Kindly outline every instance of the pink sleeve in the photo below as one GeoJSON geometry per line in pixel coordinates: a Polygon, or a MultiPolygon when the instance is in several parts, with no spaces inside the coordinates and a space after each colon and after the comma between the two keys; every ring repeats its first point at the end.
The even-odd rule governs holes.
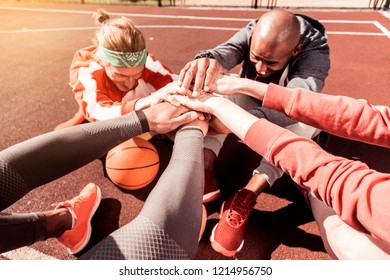
{"type": "Polygon", "coordinates": [[[387,200],[390,196],[390,174],[380,173],[370,169],[362,162],[350,160],[332,155],[323,150],[314,142],[307,138],[301,137],[262,118],[251,126],[244,139],[247,145],[274,165],[279,167],[290,176],[298,184],[312,190],[313,194],[335,210],[337,214],[348,224],[359,231],[369,232],[381,239],[390,243],[390,204],[387,200]]]}
{"type": "Polygon", "coordinates": [[[361,99],[357,100],[346,96],[335,96],[316,93],[303,89],[291,89],[279,86],[271,83],[263,101],[263,106],[282,112],[294,119],[341,137],[386,147],[390,147],[390,109],[386,106],[375,106],[371,105],[365,100],[361,99]]]}

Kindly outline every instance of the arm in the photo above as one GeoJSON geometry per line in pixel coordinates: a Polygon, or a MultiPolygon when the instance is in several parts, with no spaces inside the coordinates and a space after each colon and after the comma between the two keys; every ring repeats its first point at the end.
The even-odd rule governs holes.
{"type": "Polygon", "coordinates": [[[390,175],[371,170],[368,166],[361,162],[334,156],[324,151],[314,142],[306,138],[300,137],[263,119],[253,124],[245,136],[245,143],[274,165],[279,167],[285,172],[290,175],[296,183],[312,190],[313,194],[335,210],[336,214],[344,221],[356,230],[372,234],[385,242],[390,242],[390,225],[387,221],[390,217],[390,207],[387,199],[390,194],[390,175]]]}
{"type": "Polygon", "coordinates": [[[316,93],[301,89],[288,89],[275,85],[271,84],[264,95],[263,106],[280,111],[294,119],[298,120],[338,136],[367,143],[386,147],[390,147],[390,109],[386,106],[375,106],[370,104],[365,100],[358,100],[344,96],[334,96],[316,93]]]}
{"type": "Polygon", "coordinates": [[[291,89],[273,84],[266,84],[246,79],[220,75],[216,80],[212,87],[213,91],[223,94],[231,94],[238,93],[248,95],[263,101],[263,106],[272,109],[282,112],[293,119],[315,127],[341,137],[386,147],[390,147],[390,109],[386,106],[375,106],[370,104],[365,100],[358,100],[344,96],[334,96],[326,94],[321,94],[303,89],[291,89]]]}
{"type": "Polygon", "coordinates": [[[301,33],[300,42],[302,49],[297,55],[292,58],[289,71],[288,80],[288,84],[283,85],[289,88],[304,88],[316,92],[321,92],[324,86],[324,83],[330,68],[330,58],[328,40],[325,27],[321,23],[314,19],[304,15],[296,14],[297,18],[301,25],[301,33]]]}
{"type": "Polygon", "coordinates": [[[390,175],[381,173],[371,170],[363,163],[334,156],[324,151],[312,140],[299,136],[264,119],[259,120],[227,99],[210,95],[206,95],[196,100],[183,97],[178,98],[183,105],[214,115],[219,119],[251,148],[262,156],[272,164],[279,167],[293,178],[295,182],[312,190],[313,194],[325,202],[328,206],[332,207],[343,220],[357,230],[371,233],[386,242],[390,242],[390,225],[387,221],[390,217],[390,207],[388,200],[390,193],[390,175]]]}
{"type": "Polygon", "coordinates": [[[55,131],[32,138],[11,147],[0,152],[0,210],[4,209],[19,199],[32,189],[56,179],[85,165],[102,156],[112,148],[124,141],[150,130],[159,133],[166,133],[181,125],[198,118],[198,114],[186,108],[173,106],[168,103],[161,103],[142,111],[134,112],[122,117],[105,121],[86,124],[55,131]]]}
{"type": "Polygon", "coordinates": [[[213,49],[209,50],[213,58],[215,58],[222,66],[224,68],[230,71],[233,68],[242,62],[244,58],[249,56],[250,50],[250,39],[254,28],[258,20],[253,20],[229,39],[228,41],[219,45],[213,49]]]}

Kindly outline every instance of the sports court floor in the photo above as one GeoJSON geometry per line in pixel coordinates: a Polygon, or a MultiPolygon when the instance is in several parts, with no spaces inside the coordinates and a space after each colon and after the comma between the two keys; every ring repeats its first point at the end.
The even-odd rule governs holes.
{"type": "MultiPolygon", "coordinates": [[[[2,149],[21,141],[52,130],[57,124],[73,116],[78,108],[68,85],[68,68],[75,51],[90,44],[95,29],[91,15],[98,8],[103,7],[113,15],[125,15],[131,17],[142,30],[147,41],[148,50],[178,73],[187,61],[191,60],[199,50],[213,47],[226,40],[250,20],[258,17],[266,10],[240,9],[198,9],[67,4],[0,2],[0,82],[1,86],[0,119],[1,134],[0,145],[2,149]]],[[[328,30],[331,53],[331,70],[323,92],[368,99],[371,103],[390,105],[388,97],[390,85],[390,19],[379,11],[336,10],[295,10],[320,20],[328,30]]],[[[317,228],[310,211],[288,177],[282,177],[272,189],[260,195],[255,209],[251,214],[243,250],[236,255],[236,259],[309,260],[326,260],[330,258],[325,252],[317,228]]],[[[137,191],[124,191],[116,187],[104,176],[101,162],[97,160],[86,166],[53,182],[34,190],[17,203],[8,208],[7,212],[24,212],[48,210],[52,202],[74,197],[87,182],[93,181],[102,188],[102,202],[93,220],[93,233],[90,245],[95,244],[114,230],[130,221],[137,215],[153,185],[137,191]]],[[[218,162],[217,173],[225,196],[243,186],[260,159],[233,137],[229,137],[218,162]]],[[[390,150],[342,139],[332,136],[327,150],[335,154],[364,161],[373,168],[385,172],[390,172],[390,150]]],[[[0,255],[0,259],[75,259],[53,239],[0,255]]],[[[199,244],[197,259],[228,259],[211,250],[208,240],[211,230],[217,221],[217,214],[221,201],[207,205],[208,215],[208,224],[204,235],[199,244]]],[[[153,140],[161,159],[161,172],[169,160],[171,143],[163,140],[153,140]]]]}

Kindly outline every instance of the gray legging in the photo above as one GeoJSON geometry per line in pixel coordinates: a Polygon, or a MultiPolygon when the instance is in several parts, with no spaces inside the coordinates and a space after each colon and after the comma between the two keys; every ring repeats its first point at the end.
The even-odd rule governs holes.
{"type": "MultiPolygon", "coordinates": [[[[198,238],[201,222],[201,205],[204,181],[203,174],[203,134],[199,129],[187,128],[179,131],[176,136],[172,157],[169,165],[148,198],[138,217],[103,240],[82,257],[92,259],[184,259],[194,258],[197,250],[198,238]]],[[[116,119],[72,127],[42,135],[13,146],[0,152],[0,210],[7,208],[33,189],[47,183],[75,170],[104,155],[107,151],[126,140],[149,130],[144,114],[140,112],[133,112],[125,116],[116,119]]],[[[46,228],[43,216],[38,213],[24,214],[4,214],[0,214],[0,251],[21,247],[46,238],[46,228]],[[24,232],[23,238],[13,238],[15,231],[24,232]]]]}

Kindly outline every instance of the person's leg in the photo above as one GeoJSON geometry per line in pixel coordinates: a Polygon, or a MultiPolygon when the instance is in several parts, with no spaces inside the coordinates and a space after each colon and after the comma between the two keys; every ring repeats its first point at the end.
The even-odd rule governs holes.
{"type": "MultiPolygon", "coordinates": [[[[256,203],[257,197],[283,175],[283,171],[274,166],[264,159],[262,159],[258,168],[253,173],[253,175],[245,187],[228,198],[222,205],[220,213],[220,219],[214,228],[210,237],[211,246],[216,251],[226,256],[233,256],[242,249],[248,218],[256,203]]],[[[283,114],[263,107],[257,107],[249,110],[251,113],[259,118],[264,118],[290,130],[308,137],[314,137],[316,134],[316,129],[297,122],[287,117],[283,114]]],[[[243,105],[248,109],[252,105],[243,105]]]]}
{"type": "Polygon", "coordinates": [[[217,182],[214,172],[214,165],[217,158],[225,140],[227,135],[219,134],[217,135],[207,135],[204,142],[205,146],[203,153],[204,153],[204,159],[205,185],[203,199],[203,203],[208,203],[212,202],[216,200],[220,197],[220,189],[217,182]]]}
{"type": "Polygon", "coordinates": [[[82,250],[86,245],[90,239],[91,227],[91,220],[100,202],[100,189],[95,185],[90,183],[83,189],[79,195],[70,200],[58,203],[56,203],[56,209],[49,211],[22,214],[16,213],[0,213],[0,253],[26,246],[32,245],[36,242],[46,240],[50,238],[58,238],[58,241],[67,248],[69,252],[73,254],[82,250]]]}
{"type": "MultiPolygon", "coordinates": [[[[135,112],[124,117],[103,122],[77,126],[41,135],[15,145],[0,152],[0,211],[5,209],[33,189],[60,177],[98,158],[120,143],[142,133],[142,126],[135,112]]],[[[41,223],[44,216],[40,215],[36,217],[30,215],[18,217],[12,215],[3,220],[1,233],[5,235],[1,240],[7,244],[4,249],[20,247],[45,238],[58,236],[58,232],[63,232],[65,228],[59,228],[55,230],[56,234],[50,234],[52,222],[47,223],[46,233],[43,232],[46,223],[41,223]],[[25,231],[25,236],[18,240],[8,239],[14,229],[20,232],[19,227],[30,228],[34,232],[39,231],[32,239],[29,231],[25,231]],[[32,224],[16,225],[30,220],[32,224]],[[20,222],[10,221],[15,217],[20,222]],[[7,222],[10,227],[7,232],[7,222]]],[[[74,211],[77,221],[74,228],[58,240],[65,245],[72,254],[81,250],[89,240],[90,226],[88,220],[93,215],[95,206],[100,202],[100,190],[96,186],[85,189],[86,194],[82,191],[82,199],[77,203],[79,196],[72,200],[72,205],[63,205],[74,211]],[[85,209],[85,204],[94,206],[89,206],[85,209]]]]}
{"type": "Polygon", "coordinates": [[[342,221],[332,208],[326,206],[324,202],[309,194],[310,205],[313,213],[313,215],[319,228],[321,237],[324,243],[324,247],[330,256],[335,259],[349,260],[390,259],[390,244],[384,242],[370,235],[357,231],[342,221]]]}
{"type": "Polygon", "coordinates": [[[0,212],[17,201],[31,190],[58,178],[81,167],[102,156],[115,146],[135,136],[142,134],[142,127],[135,112],[124,117],[107,121],[80,125],[56,131],[35,137],[6,149],[0,152],[0,212]]]}
{"type": "Polygon", "coordinates": [[[56,210],[24,214],[12,213],[0,213],[0,253],[26,246],[33,244],[36,242],[45,240],[52,237],[57,237],[67,230],[71,228],[72,222],[72,218],[71,214],[66,208],[56,210]]]}
{"type": "MultiPolygon", "coordinates": [[[[217,132],[225,134],[207,135],[205,138],[205,147],[204,151],[205,163],[205,189],[203,199],[203,203],[208,203],[214,201],[220,197],[220,189],[216,180],[214,172],[214,165],[216,160],[223,145],[227,135],[229,132],[227,129],[218,119],[212,118],[210,124],[210,128],[212,128],[217,132]]],[[[238,95],[228,95],[224,97],[230,100],[239,106],[246,110],[249,110],[256,107],[261,106],[261,101],[246,95],[236,94],[238,95]]]]}
{"type": "Polygon", "coordinates": [[[204,181],[203,134],[198,128],[183,128],[176,133],[172,156],[169,164],[145,202],[144,206],[139,215],[128,224],[114,232],[81,257],[81,259],[193,259],[197,253],[198,240],[202,219],[202,198],[204,186],[204,181]]]}

